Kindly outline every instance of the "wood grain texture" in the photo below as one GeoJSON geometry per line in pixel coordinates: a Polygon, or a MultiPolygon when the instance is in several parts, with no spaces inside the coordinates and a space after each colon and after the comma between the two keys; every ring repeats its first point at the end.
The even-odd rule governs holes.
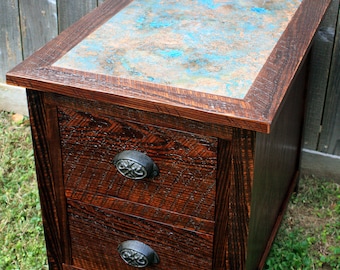
{"type": "Polygon", "coordinates": [[[304,110],[306,75],[307,65],[298,73],[288,93],[286,99],[282,104],[281,112],[273,126],[271,134],[265,134],[257,133],[256,136],[254,178],[251,203],[251,214],[249,224],[248,251],[246,269],[257,269],[260,258],[268,246],[272,232],[275,228],[275,224],[280,216],[284,208],[283,204],[288,194],[289,188],[298,170],[299,164],[301,138],[304,110]]]}
{"type": "Polygon", "coordinates": [[[204,136],[222,138],[220,139],[231,140],[232,138],[233,129],[228,126],[216,124],[204,123],[197,121],[186,119],[176,116],[169,115],[165,113],[153,113],[146,111],[142,111],[131,108],[97,101],[78,99],[73,98],[56,94],[46,93],[46,101],[53,106],[60,104],[67,104],[67,108],[80,111],[87,111],[90,107],[92,112],[98,115],[101,114],[109,115],[112,117],[117,117],[122,118],[123,115],[129,118],[130,120],[138,122],[149,123],[166,128],[199,134],[204,136]]]}
{"type": "Polygon", "coordinates": [[[304,0],[288,26],[258,77],[244,100],[233,99],[149,83],[144,83],[107,76],[51,67],[52,64],[77,43],[126,5],[129,1],[113,1],[105,1],[101,6],[61,35],[52,43],[39,52],[29,61],[24,63],[9,73],[7,77],[8,83],[39,89],[49,92],[56,92],[61,94],[93,100],[97,100],[157,113],[164,113],[189,119],[217,124],[221,124],[263,132],[268,132],[288,88],[307,51],[330,0],[312,1],[304,0]]]}
{"type": "Polygon", "coordinates": [[[66,270],[85,270],[85,269],[77,267],[71,265],[63,264],[63,268],[61,269],[66,270]]]}
{"type": "Polygon", "coordinates": [[[171,211],[166,210],[148,205],[133,202],[110,196],[106,196],[87,191],[78,191],[66,190],[66,196],[75,200],[84,201],[100,207],[110,209],[116,211],[124,211],[124,213],[131,215],[138,216],[164,224],[171,224],[174,228],[214,235],[215,222],[211,220],[208,220],[171,211]]]}
{"type": "Polygon", "coordinates": [[[81,267],[85,269],[132,269],[120,257],[117,251],[118,245],[127,240],[138,240],[148,245],[156,251],[160,258],[160,263],[151,268],[154,269],[203,269],[201,270],[211,269],[212,247],[213,237],[209,235],[177,229],[169,225],[156,223],[154,221],[139,217],[133,216],[92,205],[82,203],[78,201],[68,200],[68,208],[71,236],[73,256],[73,265],[77,267],[81,267]]]}
{"type": "Polygon", "coordinates": [[[59,137],[56,114],[57,112],[55,107],[46,107],[43,101],[43,94],[39,92],[28,90],[27,92],[32,133],[32,138],[35,151],[35,161],[39,191],[40,197],[46,244],[48,253],[49,263],[50,269],[62,269],[62,263],[71,263],[70,247],[67,226],[68,226],[66,210],[66,199],[64,194],[63,177],[61,173],[61,157],[59,137]]]}
{"type": "Polygon", "coordinates": [[[275,120],[275,117],[284,98],[300,66],[303,62],[308,52],[316,30],[321,21],[322,17],[315,16],[313,9],[315,8],[319,10],[325,12],[330,1],[318,1],[317,6],[312,7],[310,1],[303,1],[301,5],[295,14],[288,27],[272,52],[263,68],[259,74],[257,79],[252,86],[253,90],[249,92],[245,99],[251,104],[254,109],[260,112],[263,117],[270,119],[272,124],[275,120]],[[304,33],[305,39],[296,38],[304,33]],[[315,29],[314,31],[306,32],[307,27],[309,29],[315,29]],[[303,22],[296,18],[304,18],[303,22]]]}
{"type": "Polygon", "coordinates": [[[247,242],[249,230],[248,226],[250,213],[250,208],[251,190],[253,182],[254,160],[255,132],[246,130],[234,129],[232,142],[220,140],[218,150],[219,158],[217,181],[216,210],[216,220],[214,244],[214,260],[213,269],[245,269],[245,264],[247,256],[247,242]]]}
{"type": "MultiPolygon", "coordinates": [[[[33,104],[40,104],[44,108],[30,114],[41,116],[32,119],[41,130],[34,133],[45,139],[47,145],[43,150],[40,145],[35,146],[37,153],[44,153],[44,168],[51,167],[50,173],[59,180],[39,180],[54,184],[39,188],[46,194],[59,193],[59,201],[50,196],[42,198],[44,207],[55,207],[48,211],[57,215],[46,220],[55,225],[47,225],[47,233],[55,246],[49,247],[61,262],[86,269],[125,269],[125,265],[113,252],[119,243],[128,239],[139,239],[155,248],[165,263],[158,265],[156,269],[207,269],[255,269],[268,246],[278,219],[283,214],[282,202],[286,200],[288,188],[297,169],[303,107],[306,70],[304,68],[296,78],[282,105],[280,114],[270,135],[261,134],[237,128],[232,129],[230,140],[220,139],[158,126],[152,123],[157,114],[146,113],[143,117],[133,109],[96,103],[96,107],[89,105],[94,103],[45,93],[43,99],[29,100],[33,104]],[[128,147],[148,153],[161,169],[160,176],[150,180],[134,182],[119,175],[111,163],[113,156],[128,147]],[[68,239],[58,239],[54,234],[58,230],[63,232],[59,234],[68,239]],[[68,216],[64,217],[67,206],[68,216]],[[49,166],[49,160],[54,160],[49,166]]],[[[51,257],[51,266],[57,265],[51,257]]],[[[184,120],[180,125],[185,126],[184,120]]]]}
{"type": "Polygon", "coordinates": [[[70,110],[66,108],[59,107],[59,122],[63,160],[63,164],[65,188],[75,193],[82,191],[84,195],[88,192],[105,197],[115,197],[166,210],[209,220],[214,220],[216,161],[217,139],[159,127],[145,123],[132,122],[127,119],[113,118],[106,116],[70,110]],[[160,175],[152,179],[145,179],[134,181],[123,176],[118,172],[113,164],[113,158],[124,150],[135,150],[146,154],[156,163],[160,170],[160,175]]]}
{"type": "Polygon", "coordinates": [[[257,269],[263,260],[270,245],[298,168],[307,66],[307,54],[312,38],[330,0],[310,1],[304,0],[245,99],[239,100],[148,83],[144,83],[102,75],[57,68],[51,65],[71,48],[131,1],[108,0],[22,64],[8,74],[8,82],[39,90],[29,90],[28,95],[39,186],[50,269],[130,269],[119,257],[117,247],[121,242],[131,239],[140,240],[155,249],[162,261],[153,269],[257,269]],[[160,175],[151,179],[136,181],[124,177],[118,173],[112,162],[115,156],[124,150],[137,150],[150,156],[160,169],[160,175]]]}

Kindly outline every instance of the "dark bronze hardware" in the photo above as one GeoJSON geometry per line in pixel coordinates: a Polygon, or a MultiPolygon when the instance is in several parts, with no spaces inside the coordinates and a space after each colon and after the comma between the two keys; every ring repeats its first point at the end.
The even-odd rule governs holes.
{"type": "Polygon", "coordinates": [[[159,263],[159,258],[157,254],[152,248],[145,244],[139,241],[135,240],[127,240],[119,245],[118,247],[118,251],[121,257],[128,265],[140,268],[142,268],[155,264],[159,263]]]}
{"type": "Polygon", "coordinates": [[[143,153],[133,150],[128,150],[120,153],[115,156],[113,162],[119,172],[126,177],[133,179],[138,180],[146,178],[151,178],[156,176],[159,174],[159,170],[157,166],[150,157],[143,153]]]}

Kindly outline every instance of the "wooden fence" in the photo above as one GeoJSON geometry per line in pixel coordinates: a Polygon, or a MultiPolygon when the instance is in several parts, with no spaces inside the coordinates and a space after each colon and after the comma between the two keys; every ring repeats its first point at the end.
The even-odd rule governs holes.
{"type": "Polygon", "coordinates": [[[36,0],[32,1],[28,0],[0,0],[0,61],[1,65],[0,76],[0,82],[4,82],[6,72],[31,54],[73,23],[103,2],[105,0],[36,0]]]}
{"type": "MultiPolygon", "coordinates": [[[[309,88],[306,109],[305,135],[302,144],[303,149],[302,168],[306,173],[312,173],[333,178],[340,182],[340,43],[339,0],[334,0],[316,36],[314,45],[311,51],[309,88]]],[[[26,0],[0,0],[0,85],[5,83],[5,76],[6,72],[27,57],[84,15],[106,0],[36,0],[32,1],[26,0]]]]}
{"type": "Polygon", "coordinates": [[[306,107],[306,119],[304,129],[302,166],[304,171],[318,175],[330,177],[340,183],[340,39],[339,0],[333,0],[326,16],[322,23],[316,36],[314,44],[311,50],[310,69],[306,107]]]}

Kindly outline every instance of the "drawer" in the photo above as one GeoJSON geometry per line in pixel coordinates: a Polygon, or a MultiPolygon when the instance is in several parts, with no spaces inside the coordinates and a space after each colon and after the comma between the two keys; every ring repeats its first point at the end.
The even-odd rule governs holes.
{"type": "Polygon", "coordinates": [[[86,269],[117,269],[121,270],[134,268],[126,264],[121,258],[117,249],[120,244],[128,240],[132,240],[141,242],[152,248],[157,254],[159,258],[159,263],[150,268],[155,269],[188,269],[188,263],[191,269],[212,269],[212,264],[213,236],[206,234],[175,228],[172,226],[155,222],[151,220],[92,205],[70,199],[68,199],[68,216],[72,249],[72,254],[73,266],[86,269]]]}
{"type": "Polygon", "coordinates": [[[178,213],[184,216],[190,216],[200,219],[213,221],[215,209],[215,183],[217,167],[217,139],[212,137],[204,136],[162,127],[148,123],[142,123],[129,119],[128,115],[124,116],[124,120],[106,115],[99,115],[87,113],[64,107],[59,107],[58,114],[63,165],[64,184],[68,198],[99,206],[112,198],[115,198],[132,202],[136,205],[145,205],[153,209],[160,209],[172,213],[178,213]],[[159,168],[159,174],[156,178],[137,180],[132,180],[120,174],[113,163],[115,156],[126,150],[134,150],[148,155],[159,168]]]}

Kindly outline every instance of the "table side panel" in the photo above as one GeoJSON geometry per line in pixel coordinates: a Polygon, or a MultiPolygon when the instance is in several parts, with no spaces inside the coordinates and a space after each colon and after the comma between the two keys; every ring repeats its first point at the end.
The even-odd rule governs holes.
{"type": "Polygon", "coordinates": [[[304,111],[305,94],[307,65],[304,65],[295,78],[281,107],[280,113],[273,126],[272,132],[268,134],[257,133],[256,138],[255,161],[254,184],[252,197],[250,227],[250,231],[248,244],[249,248],[249,253],[255,256],[249,256],[247,262],[247,269],[252,269],[259,264],[258,255],[263,254],[267,256],[269,250],[265,250],[271,235],[277,219],[285,209],[282,209],[286,197],[291,184],[294,180],[298,171],[304,111]]]}

